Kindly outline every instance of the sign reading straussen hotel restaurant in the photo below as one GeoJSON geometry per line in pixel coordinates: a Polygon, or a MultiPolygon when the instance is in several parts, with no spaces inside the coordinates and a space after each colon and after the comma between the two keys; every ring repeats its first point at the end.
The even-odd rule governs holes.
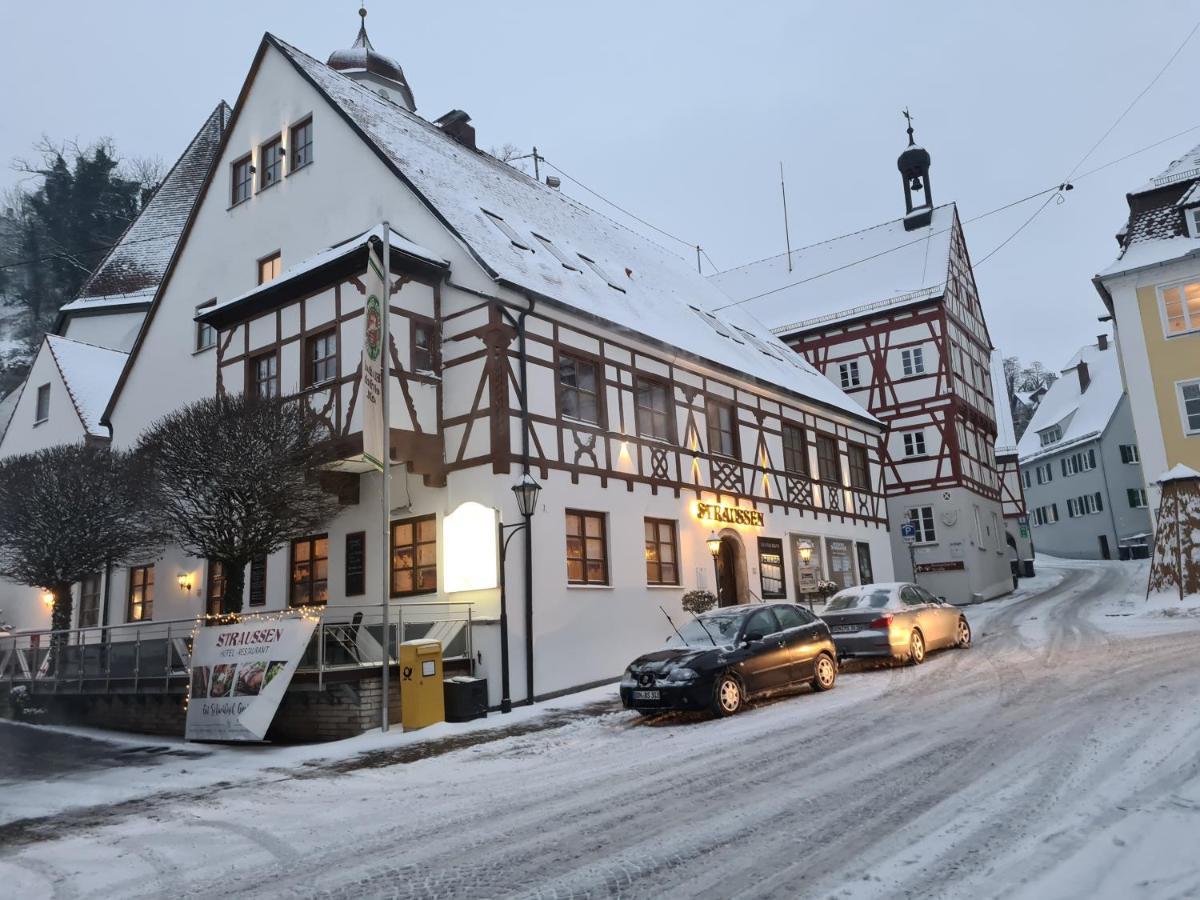
{"type": "Polygon", "coordinates": [[[757,510],[715,503],[699,502],[696,506],[696,515],[699,520],[709,522],[759,527],[763,527],[765,522],[763,514],[757,510]]]}
{"type": "Polygon", "coordinates": [[[200,628],[193,642],[185,736],[187,740],[256,741],[263,739],[312,635],[316,621],[299,613],[278,618],[252,618],[233,624],[200,628]]]}

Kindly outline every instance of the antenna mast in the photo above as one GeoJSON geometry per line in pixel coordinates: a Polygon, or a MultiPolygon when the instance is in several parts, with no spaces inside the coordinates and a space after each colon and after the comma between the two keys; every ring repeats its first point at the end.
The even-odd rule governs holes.
{"type": "Polygon", "coordinates": [[[792,267],[790,243],[790,233],[788,219],[788,210],[786,196],[786,187],[784,177],[783,163],[780,160],[780,169],[781,189],[785,230],[785,239],[787,251],[787,257],[788,271],[792,272],[792,267]]]}

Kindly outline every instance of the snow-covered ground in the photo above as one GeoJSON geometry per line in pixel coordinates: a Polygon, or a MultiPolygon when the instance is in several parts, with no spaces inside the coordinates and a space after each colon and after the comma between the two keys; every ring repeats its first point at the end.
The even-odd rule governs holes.
{"type": "MultiPolygon", "coordinates": [[[[199,760],[174,760],[36,785],[4,786],[0,806],[61,808],[73,798],[101,806],[0,827],[0,884],[19,897],[523,896],[726,897],[1185,897],[1200,894],[1200,863],[1195,854],[1200,826],[1200,704],[1193,702],[1200,673],[1200,617],[1156,615],[1144,605],[1145,565],[1039,560],[1040,576],[1015,595],[968,609],[977,637],[972,650],[935,653],[924,666],[845,674],[834,691],[766,702],[731,720],[713,721],[670,716],[646,722],[603,703],[612,687],[520,712],[500,724],[553,725],[409,762],[378,753],[438,734],[369,736],[325,747],[217,749],[199,760]]],[[[456,735],[463,726],[439,726],[441,736],[456,735]]],[[[497,716],[470,729],[496,728],[497,716]]]]}

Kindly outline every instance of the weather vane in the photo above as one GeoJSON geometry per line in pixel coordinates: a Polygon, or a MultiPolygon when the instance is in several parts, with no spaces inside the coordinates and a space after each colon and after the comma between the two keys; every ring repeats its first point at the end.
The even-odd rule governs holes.
{"type": "Polygon", "coordinates": [[[909,138],[910,146],[914,144],[914,132],[913,125],[914,117],[912,117],[907,107],[903,110],[902,114],[905,118],[908,124],[907,131],[909,138]]]}

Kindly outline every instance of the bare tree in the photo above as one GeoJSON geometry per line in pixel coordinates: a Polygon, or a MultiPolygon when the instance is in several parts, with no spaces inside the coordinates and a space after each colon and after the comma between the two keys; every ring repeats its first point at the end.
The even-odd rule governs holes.
{"type": "Polygon", "coordinates": [[[524,173],[529,175],[529,168],[527,160],[528,153],[510,142],[498,147],[492,146],[487,152],[493,157],[524,173]]]}
{"type": "MultiPolygon", "coordinates": [[[[54,598],[52,627],[56,632],[69,629],[72,615],[71,585],[104,569],[107,564],[131,561],[154,551],[159,545],[142,515],[143,483],[129,455],[115,452],[105,446],[79,444],[62,446],[0,460],[0,576],[50,592],[54,598]]],[[[59,646],[66,640],[63,634],[52,640],[52,667],[59,646]]]]}
{"type": "Polygon", "coordinates": [[[246,566],[256,558],[274,553],[294,538],[323,530],[340,508],[339,500],[318,483],[322,465],[330,461],[330,430],[302,400],[267,400],[218,394],[171,413],[151,427],[137,448],[152,486],[151,514],[163,532],[190,554],[222,563],[227,578],[222,613],[241,613],[246,566]]]}

